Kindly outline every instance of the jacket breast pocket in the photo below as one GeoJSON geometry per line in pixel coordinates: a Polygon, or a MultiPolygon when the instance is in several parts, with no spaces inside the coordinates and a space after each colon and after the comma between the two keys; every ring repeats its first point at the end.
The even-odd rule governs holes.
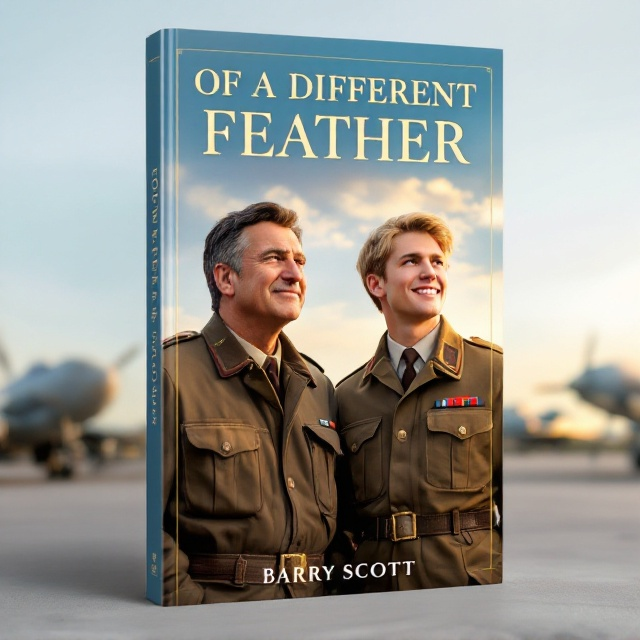
{"type": "Polygon", "coordinates": [[[305,432],[310,451],[312,462],[314,488],[316,500],[321,512],[326,515],[335,517],[337,513],[337,496],[335,478],[335,466],[336,456],[342,454],[339,436],[334,430],[329,427],[313,425],[305,425],[305,432]]]}
{"type": "Polygon", "coordinates": [[[432,409],[427,412],[427,437],[426,448],[427,470],[427,481],[434,486],[447,489],[477,489],[489,483],[491,479],[492,427],[493,427],[491,409],[484,407],[458,407],[446,409],[432,409]]]}
{"type": "Polygon", "coordinates": [[[252,515],[259,511],[262,505],[262,493],[260,465],[260,438],[258,430],[250,425],[226,420],[219,422],[204,422],[181,425],[182,435],[182,463],[183,493],[187,508],[196,515],[239,517],[252,515]]]}
{"type": "Polygon", "coordinates": [[[349,463],[355,499],[358,502],[367,502],[377,499],[383,492],[384,484],[382,454],[382,442],[380,425],[383,417],[375,417],[359,421],[346,426],[342,432],[349,458],[349,463]]]}

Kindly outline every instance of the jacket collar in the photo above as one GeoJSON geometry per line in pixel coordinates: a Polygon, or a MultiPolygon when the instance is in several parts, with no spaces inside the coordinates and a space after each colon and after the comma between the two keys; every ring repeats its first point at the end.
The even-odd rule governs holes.
{"type": "MultiPolygon", "coordinates": [[[[254,362],[232,333],[231,333],[218,314],[214,314],[201,332],[207,345],[219,374],[223,378],[228,378],[238,373],[254,362]]],[[[284,333],[280,333],[279,337],[282,348],[282,363],[287,365],[296,372],[309,380],[310,384],[315,387],[316,383],[304,360],[284,333]]]]}
{"type": "MultiPolygon", "coordinates": [[[[441,315],[435,348],[424,369],[428,369],[431,362],[434,370],[459,380],[462,374],[464,354],[463,339],[452,327],[445,318],[441,315]]],[[[389,371],[397,381],[397,378],[389,357],[387,346],[387,332],[385,332],[378,344],[375,354],[365,367],[364,375],[365,379],[372,374],[381,379],[390,378],[389,371]]]]}
{"type": "Polygon", "coordinates": [[[443,316],[441,316],[440,325],[440,330],[437,343],[431,359],[436,369],[453,378],[460,379],[462,373],[464,356],[463,339],[452,327],[443,316]]]}

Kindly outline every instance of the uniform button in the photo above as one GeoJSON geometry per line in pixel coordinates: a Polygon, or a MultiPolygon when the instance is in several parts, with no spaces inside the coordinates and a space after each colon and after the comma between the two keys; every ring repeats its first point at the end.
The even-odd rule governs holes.
{"type": "Polygon", "coordinates": [[[357,443],[353,443],[351,447],[351,451],[355,453],[356,452],[358,447],[357,443]]]}
{"type": "Polygon", "coordinates": [[[288,477],[287,481],[287,485],[289,489],[293,490],[295,487],[295,483],[293,479],[294,478],[288,477]]]}
{"type": "Polygon", "coordinates": [[[465,435],[467,433],[467,429],[463,426],[459,426],[458,431],[461,435],[465,435]]]}
{"type": "Polygon", "coordinates": [[[232,447],[232,445],[227,441],[226,441],[222,444],[221,448],[225,453],[229,453],[231,451],[232,447]]]}
{"type": "Polygon", "coordinates": [[[404,442],[407,438],[407,432],[404,430],[399,430],[397,434],[397,437],[399,441],[404,442]]]}

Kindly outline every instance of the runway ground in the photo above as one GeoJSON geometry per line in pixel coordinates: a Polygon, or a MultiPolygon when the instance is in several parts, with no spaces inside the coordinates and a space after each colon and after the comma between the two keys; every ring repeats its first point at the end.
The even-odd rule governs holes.
{"type": "Polygon", "coordinates": [[[640,639],[640,479],[624,453],[547,453],[512,454],[505,460],[505,582],[501,585],[364,596],[347,596],[304,600],[163,609],[144,601],[145,516],[144,475],[142,462],[117,462],[98,471],[85,469],[72,481],[46,482],[39,471],[26,463],[0,464],[0,638],[12,640],[173,639],[333,639],[437,640],[640,639]]]}

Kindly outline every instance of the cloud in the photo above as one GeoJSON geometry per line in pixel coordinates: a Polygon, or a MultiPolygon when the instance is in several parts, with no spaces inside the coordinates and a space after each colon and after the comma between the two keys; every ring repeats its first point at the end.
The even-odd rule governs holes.
{"type": "MultiPolygon", "coordinates": [[[[286,186],[280,185],[275,185],[263,192],[256,194],[256,201],[271,201],[276,202],[294,210],[298,213],[304,234],[305,246],[329,246],[335,249],[348,249],[353,247],[354,243],[342,229],[342,223],[336,219],[332,219],[313,207],[303,197],[286,186]]],[[[201,212],[213,220],[218,220],[225,212],[241,210],[248,205],[246,197],[238,198],[226,191],[223,185],[210,186],[199,184],[184,187],[185,201],[189,207],[201,212]]]]}
{"type": "Polygon", "coordinates": [[[246,200],[236,198],[227,193],[221,185],[212,186],[197,184],[186,188],[185,199],[186,203],[195,210],[202,212],[212,219],[217,220],[223,216],[226,212],[240,210],[247,206],[246,200]]]}
{"type": "Polygon", "coordinates": [[[284,186],[274,186],[265,192],[264,196],[265,200],[277,202],[296,211],[299,215],[304,234],[305,244],[309,246],[328,246],[339,249],[353,248],[354,244],[341,230],[341,224],[339,220],[329,218],[313,207],[298,194],[284,186]]]}
{"type": "Polygon", "coordinates": [[[487,339],[502,345],[504,340],[503,307],[503,271],[498,271],[491,274],[483,273],[478,267],[465,263],[455,263],[449,273],[449,285],[447,298],[444,309],[444,314],[452,323],[455,329],[464,337],[477,336],[487,339]]]}
{"type": "MultiPolygon", "coordinates": [[[[401,181],[391,180],[358,180],[347,183],[339,200],[340,206],[348,216],[377,223],[395,215],[415,211],[422,211],[443,216],[462,216],[474,225],[489,226],[491,221],[492,203],[490,197],[478,202],[472,191],[458,188],[449,180],[443,177],[425,180],[412,177],[401,181]]],[[[493,198],[493,226],[502,225],[502,204],[500,198],[493,198]]]]}
{"type": "MultiPolygon", "coordinates": [[[[502,228],[502,197],[487,198],[477,201],[472,191],[458,188],[448,179],[441,177],[425,181],[414,177],[401,180],[346,180],[335,196],[336,208],[345,212],[343,217],[330,216],[323,210],[312,205],[309,200],[287,185],[275,185],[255,194],[254,199],[278,202],[298,212],[304,232],[305,244],[310,247],[330,247],[334,249],[350,249],[354,248],[353,228],[349,231],[352,222],[358,222],[356,229],[362,235],[367,235],[373,225],[377,225],[392,216],[414,211],[422,211],[439,215],[447,222],[453,232],[456,247],[462,246],[466,237],[479,227],[490,227],[492,220],[494,229],[502,228]]],[[[188,184],[186,180],[183,188],[186,205],[214,220],[220,219],[222,212],[242,209],[247,205],[246,195],[237,198],[222,185],[188,184]]]]}
{"type": "Polygon", "coordinates": [[[504,223],[503,200],[502,196],[495,196],[492,198],[486,197],[482,203],[480,209],[480,217],[477,221],[478,224],[482,226],[489,227],[493,226],[494,229],[499,229],[503,228],[504,223]]]}
{"type": "Polygon", "coordinates": [[[305,306],[300,319],[285,327],[284,331],[292,340],[298,350],[308,355],[320,364],[334,384],[367,361],[373,356],[379,340],[385,329],[384,320],[371,303],[364,317],[361,310],[346,302],[340,302],[314,306],[305,306]]]}

